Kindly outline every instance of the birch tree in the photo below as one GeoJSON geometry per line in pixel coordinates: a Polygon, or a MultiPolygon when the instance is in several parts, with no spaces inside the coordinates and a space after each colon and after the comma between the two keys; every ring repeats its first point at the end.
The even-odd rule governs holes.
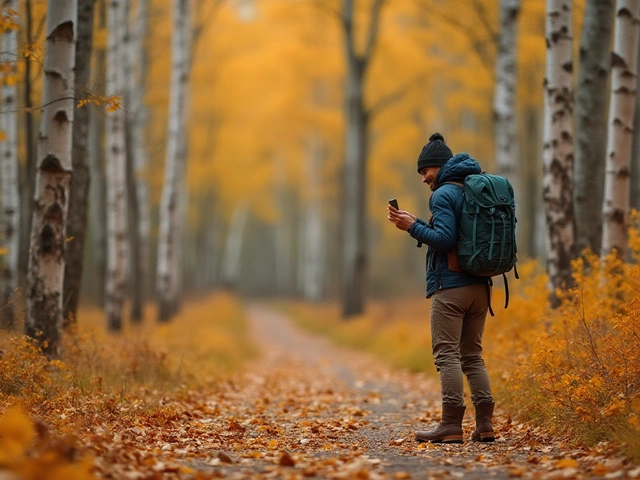
{"type": "MultiPolygon", "coordinates": [[[[108,328],[112,331],[120,331],[122,327],[122,313],[126,286],[127,236],[126,158],[125,137],[125,114],[121,109],[108,112],[106,121],[105,146],[107,189],[107,273],[105,295],[105,306],[108,328]]],[[[122,95],[124,89],[123,64],[125,57],[123,49],[126,31],[126,3],[122,0],[110,0],[107,17],[109,34],[107,50],[107,73],[108,81],[106,89],[108,96],[122,95]]]]}
{"type": "Polygon", "coordinates": [[[148,0],[138,0],[133,28],[131,29],[127,52],[131,70],[128,78],[129,84],[127,89],[129,93],[128,109],[129,113],[127,142],[130,155],[128,162],[132,173],[129,177],[129,203],[131,207],[130,235],[131,251],[131,283],[136,287],[132,296],[131,316],[133,321],[141,319],[144,302],[149,264],[149,239],[150,229],[149,188],[146,174],[147,168],[146,132],[147,114],[143,101],[145,94],[147,67],[144,41],[148,30],[148,0]]]}
{"type": "Polygon", "coordinates": [[[615,251],[622,259],[626,258],[628,246],[629,208],[630,194],[630,172],[633,136],[633,128],[637,79],[638,42],[640,37],[640,0],[618,0],[616,8],[615,32],[612,59],[612,69],[605,179],[605,190],[602,210],[603,220],[602,255],[615,251]]]}
{"type": "MultiPolygon", "coordinates": [[[[80,108],[76,107],[74,113],[74,121],[72,147],[73,174],[70,187],[70,199],[67,223],[67,237],[71,239],[67,244],[65,269],[64,292],[64,325],[75,322],[76,313],[80,295],[80,289],[83,270],[83,257],[85,242],[85,234],[88,224],[88,202],[90,186],[90,171],[87,157],[89,124],[90,119],[88,107],[80,108]]],[[[75,80],[81,91],[88,85],[90,77],[90,67],[93,33],[93,24],[95,0],[78,0],[78,21],[75,66],[75,80]]]]}
{"type": "Polygon", "coordinates": [[[303,240],[301,245],[303,256],[301,275],[303,297],[307,300],[316,302],[322,299],[325,270],[324,265],[326,248],[324,226],[322,219],[322,197],[321,193],[322,175],[322,161],[323,151],[321,139],[317,133],[312,133],[309,138],[308,145],[306,176],[306,201],[305,214],[303,218],[302,236],[303,240]]]}
{"type": "Polygon", "coordinates": [[[35,201],[30,242],[28,277],[27,313],[25,324],[26,334],[40,342],[43,350],[48,356],[56,356],[59,352],[60,335],[63,317],[63,284],[65,264],[65,240],[70,181],[72,170],[71,148],[74,107],[74,72],[77,8],[77,0],[49,0],[47,9],[45,54],[41,122],[38,146],[38,159],[35,189],[35,201]]]}
{"type": "Polygon", "coordinates": [[[159,321],[168,321],[175,312],[178,304],[179,286],[179,273],[176,268],[180,245],[180,197],[185,168],[183,150],[186,146],[182,139],[186,134],[185,130],[187,87],[189,60],[190,15],[189,0],[174,0],[173,7],[172,62],[169,111],[169,122],[167,136],[167,147],[164,182],[160,207],[160,230],[157,265],[157,297],[159,321]]]}
{"type": "MultiPolygon", "coordinates": [[[[630,203],[631,207],[640,211],[640,95],[636,94],[636,102],[634,120],[634,133],[633,150],[631,170],[631,196],[630,203]]],[[[640,76],[637,76],[636,83],[636,93],[640,87],[640,76]]],[[[640,49],[637,62],[640,62],[640,49]]]]}
{"type": "Polygon", "coordinates": [[[556,289],[571,285],[572,281],[570,261],[575,257],[575,236],[574,215],[572,202],[573,154],[573,131],[572,127],[573,99],[572,76],[573,67],[572,54],[572,8],[570,0],[547,0],[546,36],[547,50],[545,81],[545,100],[543,162],[544,168],[543,189],[547,226],[547,268],[552,304],[557,307],[556,289]]]}
{"type": "Polygon", "coordinates": [[[3,246],[7,250],[0,268],[0,329],[10,329],[16,318],[15,300],[17,295],[20,247],[20,213],[19,179],[17,97],[16,71],[18,48],[17,20],[12,12],[17,12],[17,0],[3,0],[2,5],[3,14],[7,16],[5,28],[0,43],[0,50],[2,54],[2,62],[5,66],[2,80],[1,95],[2,114],[0,112],[0,132],[5,137],[0,143],[0,232],[0,250],[3,246]]]}
{"type": "Polygon", "coordinates": [[[602,238],[602,218],[601,214],[604,190],[604,173],[606,145],[608,86],[610,58],[610,44],[613,20],[614,0],[587,0],[579,53],[578,84],[576,95],[576,143],[574,177],[574,200],[576,223],[576,240],[578,252],[588,247],[595,252],[599,252],[602,238]]]}
{"type": "Polygon", "coordinates": [[[223,286],[229,289],[236,289],[240,274],[242,245],[249,212],[249,207],[248,203],[242,203],[235,208],[232,217],[226,240],[221,275],[221,279],[223,286]]]}
{"type": "MultiPolygon", "coordinates": [[[[26,240],[30,238],[32,225],[34,189],[35,189],[37,145],[35,132],[36,128],[34,119],[33,90],[34,84],[32,59],[30,55],[25,55],[22,60],[24,66],[22,96],[23,100],[22,105],[25,111],[23,116],[24,156],[25,160],[22,164],[21,201],[21,217],[20,236],[25,240],[20,242],[19,270],[25,273],[28,269],[30,242],[26,240]]],[[[35,40],[34,33],[32,0],[24,0],[24,17],[21,23],[21,30],[24,34],[24,42],[30,46],[35,40]]]]}
{"type": "Polygon", "coordinates": [[[365,106],[364,87],[368,69],[372,60],[378,37],[380,16],[384,0],[373,0],[369,17],[369,23],[363,52],[357,52],[356,41],[357,35],[355,17],[355,0],[343,0],[340,19],[344,37],[344,51],[347,65],[345,98],[346,106],[346,131],[344,169],[343,220],[344,224],[343,235],[342,313],[345,318],[362,313],[364,309],[368,271],[366,190],[367,163],[369,140],[369,114],[365,106]]]}
{"type": "Polygon", "coordinates": [[[516,66],[518,30],[517,25],[521,0],[500,0],[500,29],[496,62],[496,81],[493,106],[495,123],[496,166],[498,174],[506,177],[512,185],[516,194],[521,193],[519,176],[520,170],[520,165],[516,111],[516,66]]]}

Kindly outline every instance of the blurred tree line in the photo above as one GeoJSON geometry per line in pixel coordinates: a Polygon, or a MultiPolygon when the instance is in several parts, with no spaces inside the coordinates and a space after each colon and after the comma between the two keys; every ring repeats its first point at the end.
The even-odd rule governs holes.
{"type": "Polygon", "coordinates": [[[551,291],[570,283],[568,264],[584,248],[622,251],[629,207],[640,207],[640,147],[633,129],[635,101],[639,3],[634,1],[491,0],[53,0],[6,0],[2,1],[1,199],[2,325],[9,329],[23,313],[28,334],[55,343],[59,329],[74,322],[79,301],[103,305],[111,331],[122,329],[124,307],[128,302],[131,322],[141,321],[144,303],[155,301],[159,321],[169,321],[185,297],[225,287],[246,295],[300,297],[313,301],[341,299],[345,318],[361,313],[369,296],[423,294],[424,256],[386,222],[386,200],[396,196],[402,208],[428,218],[428,193],[415,170],[418,153],[431,132],[441,131],[454,152],[468,151],[488,171],[509,177],[516,191],[520,256],[547,260],[551,291]]]}

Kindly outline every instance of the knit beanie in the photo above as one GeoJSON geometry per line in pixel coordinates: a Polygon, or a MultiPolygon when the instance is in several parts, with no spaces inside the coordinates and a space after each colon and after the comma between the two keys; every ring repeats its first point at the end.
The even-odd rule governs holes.
{"type": "Polygon", "coordinates": [[[441,167],[453,156],[452,152],[446,144],[443,137],[440,133],[434,133],[429,137],[429,141],[423,148],[418,158],[417,165],[418,172],[427,167],[441,167]]]}

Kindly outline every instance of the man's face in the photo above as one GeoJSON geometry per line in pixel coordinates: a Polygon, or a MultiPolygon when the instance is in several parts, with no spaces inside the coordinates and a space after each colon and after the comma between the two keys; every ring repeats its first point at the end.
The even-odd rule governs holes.
{"type": "Polygon", "coordinates": [[[432,191],[435,189],[436,183],[435,184],[436,177],[441,167],[426,167],[422,169],[419,172],[422,177],[422,182],[428,185],[432,191]]]}

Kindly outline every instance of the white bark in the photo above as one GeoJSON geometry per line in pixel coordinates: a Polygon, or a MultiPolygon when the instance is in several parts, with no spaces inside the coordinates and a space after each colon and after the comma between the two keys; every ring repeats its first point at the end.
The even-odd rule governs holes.
{"type": "Polygon", "coordinates": [[[570,261],[575,257],[575,231],[572,201],[573,155],[573,94],[572,81],[573,63],[572,59],[571,0],[547,0],[547,19],[546,23],[547,53],[545,87],[544,145],[543,153],[544,167],[544,195],[547,224],[547,270],[549,277],[552,301],[556,300],[554,293],[555,289],[570,285],[572,281],[570,261]]]}
{"type": "Polygon", "coordinates": [[[222,273],[222,284],[228,288],[234,289],[237,287],[240,274],[240,263],[243,239],[249,211],[248,204],[244,203],[236,207],[233,214],[226,241],[225,253],[223,258],[222,273]]]}
{"type": "Polygon", "coordinates": [[[496,158],[497,173],[507,178],[512,185],[515,193],[521,192],[519,176],[520,172],[520,165],[516,108],[516,64],[518,29],[517,25],[521,0],[500,0],[500,28],[496,66],[496,82],[494,96],[494,119],[496,158]]]}
{"type": "Polygon", "coordinates": [[[134,177],[138,207],[138,229],[140,256],[140,263],[142,267],[142,278],[145,279],[149,266],[150,212],[149,200],[148,167],[148,161],[146,145],[146,129],[148,114],[146,107],[143,101],[146,91],[146,78],[147,70],[144,40],[147,34],[148,26],[148,0],[138,0],[134,26],[129,43],[129,59],[132,70],[131,72],[129,89],[132,94],[128,108],[131,113],[131,122],[132,150],[134,170],[134,177]]]}
{"type": "Polygon", "coordinates": [[[309,140],[306,177],[306,213],[304,217],[303,232],[303,241],[301,247],[303,253],[302,284],[303,297],[307,300],[316,302],[321,300],[323,295],[325,268],[326,245],[324,227],[322,216],[322,161],[323,151],[321,138],[316,134],[312,134],[309,140]]]}
{"type": "Polygon", "coordinates": [[[63,283],[65,263],[64,256],[67,212],[72,165],[71,155],[74,102],[74,74],[77,4],[76,0],[49,0],[47,9],[45,54],[41,122],[38,146],[38,155],[33,216],[29,255],[27,312],[25,330],[28,335],[42,342],[43,349],[50,357],[59,354],[59,343],[63,317],[63,283]]]}
{"type": "Polygon", "coordinates": [[[616,14],[611,82],[611,92],[609,112],[609,123],[605,177],[605,190],[603,206],[603,222],[602,255],[615,251],[625,260],[628,247],[629,206],[630,196],[630,173],[633,137],[633,128],[637,79],[637,67],[638,45],[640,34],[640,0],[618,0],[616,8],[616,14]]]}
{"type": "MultiPolygon", "coordinates": [[[[9,81],[5,78],[2,83],[1,96],[1,103],[3,112],[0,116],[0,130],[6,138],[0,144],[0,246],[8,250],[2,259],[0,269],[0,328],[9,329],[13,324],[16,317],[16,311],[14,305],[18,284],[18,279],[20,244],[20,214],[19,175],[17,113],[17,84],[15,80],[9,81]]],[[[3,33],[0,45],[2,56],[1,60],[3,64],[13,66],[8,73],[15,76],[17,72],[18,36],[17,30],[9,29],[3,33]]],[[[2,9],[17,11],[17,0],[3,0],[2,9]]]]}
{"type": "MultiPolygon", "coordinates": [[[[127,216],[126,171],[125,114],[123,110],[107,113],[105,146],[107,189],[107,272],[105,298],[105,307],[109,329],[115,331],[122,330],[122,316],[127,276],[127,216]]],[[[108,28],[109,32],[107,56],[107,95],[122,95],[124,88],[124,64],[125,58],[123,49],[126,33],[126,3],[122,0],[110,0],[108,11],[108,28]]]]}
{"type": "Polygon", "coordinates": [[[160,208],[160,231],[157,266],[157,286],[158,315],[160,321],[168,321],[175,312],[177,307],[179,291],[179,276],[178,265],[180,242],[179,231],[181,195],[184,191],[182,185],[184,177],[185,163],[184,149],[186,145],[183,137],[187,135],[185,128],[186,104],[188,81],[190,24],[189,0],[174,0],[173,18],[171,92],[170,91],[169,119],[164,183],[160,208]]]}

